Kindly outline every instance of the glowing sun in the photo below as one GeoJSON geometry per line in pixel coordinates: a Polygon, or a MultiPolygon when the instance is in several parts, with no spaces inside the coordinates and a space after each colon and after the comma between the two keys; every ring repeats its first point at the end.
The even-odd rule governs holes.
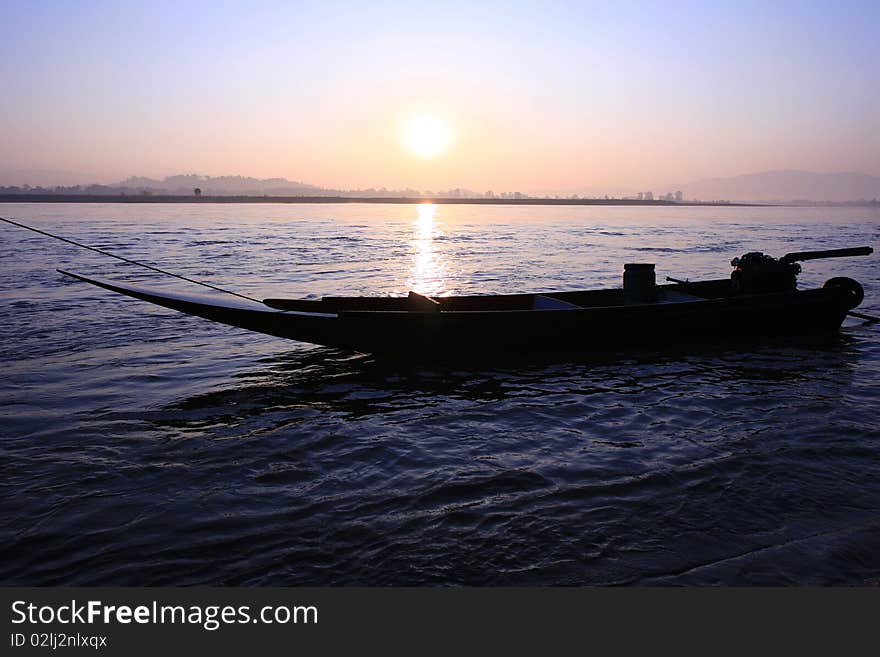
{"type": "Polygon", "coordinates": [[[438,117],[429,115],[421,115],[410,118],[405,124],[402,136],[404,146],[413,154],[419,157],[427,159],[434,158],[445,153],[449,149],[452,139],[452,131],[449,123],[438,117]]]}

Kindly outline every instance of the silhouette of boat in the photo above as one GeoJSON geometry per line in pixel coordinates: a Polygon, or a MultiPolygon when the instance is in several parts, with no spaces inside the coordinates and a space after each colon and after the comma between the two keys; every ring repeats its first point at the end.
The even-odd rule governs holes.
{"type": "Polygon", "coordinates": [[[850,278],[832,278],[819,288],[798,290],[795,278],[800,269],[797,260],[871,254],[871,247],[789,254],[777,260],[756,252],[733,260],[735,268],[732,278],[655,285],[653,265],[627,264],[623,288],[593,290],[431,298],[412,292],[406,297],[324,297],[319,300],[267,299],[262,302],[175,294],[58,271],[69,276],[118,293],[220,323],[283,338],[370,353],[395,355],[420,353],[445,357],[460,353],[596,352],[622,348],[708,342],[833,332],[863,299],[862,285],[850,278]]]}

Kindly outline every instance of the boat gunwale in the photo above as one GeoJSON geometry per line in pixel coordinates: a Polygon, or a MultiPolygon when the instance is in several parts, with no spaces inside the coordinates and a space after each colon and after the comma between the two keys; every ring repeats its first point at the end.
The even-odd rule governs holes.
{"type": "Polygon", "coordinates": [[[393,316],[398,317],[413,316],[436,317],[487,315],[520,315],[542,313],[579,313],[643,311],[649,309],[677,309],[685,306],[730,304],[741,305],[756,301],[771,301],[789,298],[793,300],[807,295],[814,296],[833,296],[838,291],[828,288],[809,288],[811,289],[755,294],[731,295],[719,297],[682,300],[657,303],[619,304],[596,306],[584,306],[576,308],[522,309],[428,310],[373,310],[359,309],[347,310],[341,309],[337,311],[338,317],[367,316],[393,316]]]}

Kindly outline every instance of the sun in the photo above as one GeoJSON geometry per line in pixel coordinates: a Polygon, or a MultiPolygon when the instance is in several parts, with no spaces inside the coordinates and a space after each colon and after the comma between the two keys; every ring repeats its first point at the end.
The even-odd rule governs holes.
{"type": "Polygon", "coordinates": [[[412,117],[406,122],[403,132],[403,144],[412,154],[425,159],[431,159],[439,156],[448,151],[452,140],[452,131],[448,122],[436,116],[430,115],[421,115],[412,117]]]}

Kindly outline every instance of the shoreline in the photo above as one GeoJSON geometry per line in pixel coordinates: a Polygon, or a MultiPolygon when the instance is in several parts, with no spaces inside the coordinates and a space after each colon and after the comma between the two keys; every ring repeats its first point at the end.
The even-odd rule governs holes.
{"type": "Polygon", "coordinates": [[[378,204],[417,204],[421,203],[479,205],[607,205],[676,207],[680,206],[765,207],[761,203],[684,201],[680,202],[660,200],[523,198],[522,199],[425,197],[355,197],[311,196],[203,196],[197,197],[190,195],[121,195],[53,194],[0,194],[0,203],[211,203],[281,203],[294,204],[298,203],[317,204],[369,203],[378,204]]]}

